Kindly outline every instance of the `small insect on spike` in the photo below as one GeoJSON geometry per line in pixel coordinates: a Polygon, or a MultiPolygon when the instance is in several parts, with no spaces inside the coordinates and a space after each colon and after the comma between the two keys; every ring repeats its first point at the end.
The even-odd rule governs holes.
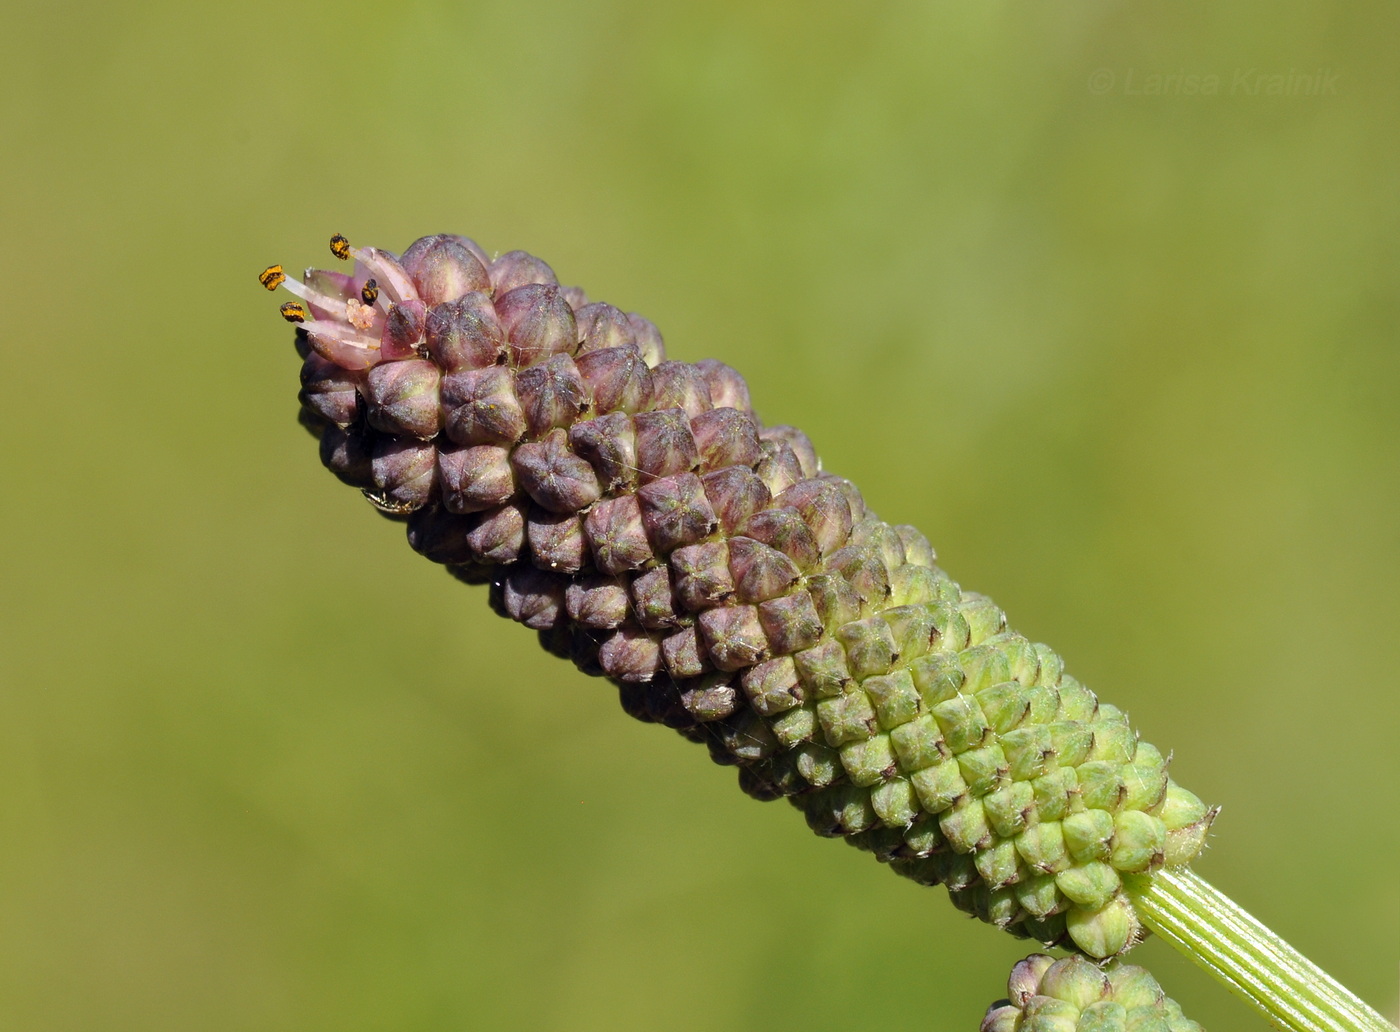
{"type": "Polygon", "coordinates": [[[337,233],[332,236],[329,243],[330,249],[335,258],[343,261],[348,260],[351,255],[351,246],[348,240],[344,235],[337,233]]]}
{"type": "Polygon", "coordinates": [[[264,271],[259,274],[259,281],[268,291],[274,291],[285,282],[287,278],[282,266],[278,264],[267,267],[264,271]]]}
{"type": "Polygon", "coordinates": [[[364,284],[361,290],[361,296],[365,305],[373,305],[377,301],[379,294],[378,282],[374,279],[370,277],[364,284]]]}
{"type": "Polygon", "coordinates": [[[282,304],[279,309],[281,315],[286,321],[294,323],[302,323],[306,321],[306,309],[300,302],[294,301],[290,301],[282,304]]]}

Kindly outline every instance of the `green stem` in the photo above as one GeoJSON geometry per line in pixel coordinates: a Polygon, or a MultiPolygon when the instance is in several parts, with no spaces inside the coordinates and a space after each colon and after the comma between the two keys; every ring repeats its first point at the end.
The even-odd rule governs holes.
{"type": "Polygon", "coordinates": [[[1124,879],[1142,922],[1267,1018],[1275,1027],[1293,1032],[1394,1032],[1396,1027],[1219,891],[1188,869],[1158,871],[1153,876],[1124,879]]]}

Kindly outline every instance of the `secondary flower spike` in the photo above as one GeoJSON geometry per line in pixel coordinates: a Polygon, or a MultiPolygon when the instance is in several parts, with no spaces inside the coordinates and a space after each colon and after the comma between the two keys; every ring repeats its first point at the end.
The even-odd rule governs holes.
{"type": "Polygon", "coordinates": [[[1015,964],[1008,981],[1008,999],[992,1004],[981,1023],[980,1032],[1203,1032],[1201,1025],[1185,1017],[1179,1005],[1164,994],[1156,980],[1143,968],[1116,962],[1103,969],[1077,956],[1057,960],[1037,953],[1015,964]]]}
{"type": "Polygon", "coordinates": [[[493,609],[538,631],[544,648],[617,685],[624,710],[705,744],[716,762],[737,766],[742,789],[758,799],[789,798],[819,835],[844,837],[918,883],[946,886],[957,906],[1015,934],[1105,959],[1133,945],[1143,930],[1119,876],[1186,864],[1199,853],[1215,812],[1169,779],[1163,754],[1140,740],[1122,715],[1066,673],[1056,653],[1012,631],[991,599],[961,589],[935,562],[934,550],[915,528],[881,522],[850,481],[827,472],[802,431],[759,421],[742,377],[723,362],[669,362],[654,324],[558,283],[548,264],[519,250],[491,259],[472,239],[449,235],[423,237],[398,256],[335,236],[330,249],[351,271],[308,270],[298,282],[273,265],[259,279],[298,298],[282,306],[302,358],[301,421],[320,441],[321,462],[389,517],[405,521],[411,546],[468,583],[488,585],[493,609]]]}

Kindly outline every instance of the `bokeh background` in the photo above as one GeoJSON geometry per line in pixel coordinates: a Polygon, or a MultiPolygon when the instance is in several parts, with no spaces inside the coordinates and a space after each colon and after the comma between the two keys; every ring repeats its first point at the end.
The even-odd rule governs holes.
{"type": "MultiPolygon", "coordinates": [[[[855,477],[882,516],[922,526],[957,579],[988,594],[1175,758],[1177,780],[1225,808],[1201,870],[1384,1012],[1394,1015],[1400,941],[1399,656],[1400,354],[1397,332],[1400,9],[1384,2],[970,4],[462,2],[117,4],[10,4],[0,42],[0,283],[6,309],[0,474],[0,1027],[19,1030],[829,1030],[973,1028],[1024,948],[840,844],[815,839],[787,806],[752,802],[693,745],[624,717],[607,687],[540,653],[531,633],[492,617],[482,597],[408,552],[400,530],[322,472],[295,415],[296,365],[286,328],[254,276],[266,263],[327,264],[331,232],[397,250],[423,232],[464,231],[492,249],[531,248],[592,295],[651,316],[678,358],[720,357],[745,371],[763,417],[806,427],[832,469],[855,477]]],[[[1136,954],[1207,1027],[1257,1031],[1264,1024],[1159,943],[1136,954]]]]}

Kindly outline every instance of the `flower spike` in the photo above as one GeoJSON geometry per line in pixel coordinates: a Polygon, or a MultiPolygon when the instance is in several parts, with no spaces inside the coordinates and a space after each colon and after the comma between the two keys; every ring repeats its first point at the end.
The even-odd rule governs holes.
{"type": "Polygon", "coordinates": [[[951,580],[922,533],[879,520],[849,481],[826,472],[810,439],[793,427],[765,424],[753,413],[744,378],[723,363],[667,361],[661,334],[651,322],[561,286],[547,263],[518,250],[492,260],[469,238],[440,233],[413,242],[402,256],[332,237],[332,254],[357,263],[354,275],[312,271],[295,284],[275,265],[259,278],[300,298],[282,307],[311,348],[302,370],[302,421],[320,437],[323,462],[389,517],[406,521],[411,546],[469,583],[488,583],[494,609],[540,633],[546,648],[615,683],[625,711],[705,744],[716,762],[737,767],[742,790],[759,799],[787,798],[820,836],[843,837],[917,883],[945,886],[958,907],[1014,934],[1106,959],[1129,949],[1145,932],[1125,880],[1185,865],[1199,852],[1216,812],[1169,778],[1167,759],[1071,675],[1055,652],[1012,631],[997,605],[951,580]]]}

